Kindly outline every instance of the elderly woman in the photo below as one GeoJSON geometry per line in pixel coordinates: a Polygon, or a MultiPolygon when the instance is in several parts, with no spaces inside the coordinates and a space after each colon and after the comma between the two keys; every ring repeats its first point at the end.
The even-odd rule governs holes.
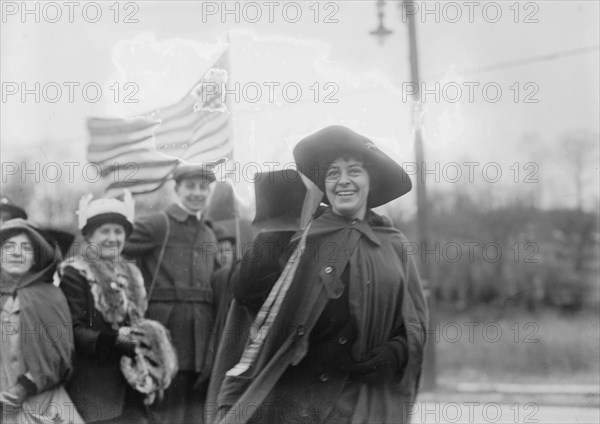
{"type": "Polygon", "coordinates": [[[2,255],[0,285],[0,318],[2,325],[2,344],[0,354],[0,396],[3,423],[71,422],[78,423],[83,422],[73,407],[63,385],[71,370],[71,360],[73,348],[68,305],[61,291],[52,284],[52,278],[61,257],[57,246],[51,244],[30,224],[22,219],[12,219],[0,228],[1,251],[2,255]]]}
{"type": "Polygon", "coordinates": [[[284,269],[285,260],[291,253],[285,233],[264,234],[255,241],[261,254],[243,258],[233,282],[235,301],[225,332],[234,331],[249,338],[245,345],[221,342],[214,377],[219,388],[215,403],[216,421],[226,423],[263,422],[408,423],[412,403],[415,399],[421,368],[425,335],[426,307],[415,263],[404,249],[406,238],[385,219],[370,210],[407,193],[411,188],[410,180],[402,168],[367,139],[346,128],[337,126],[326,128],[303,140],[295,147],[294,154],[299,170],[312,180],[325,194],[325,202],[330,206],[301,233],[291,238],[291,246],[297,247],[284,269]]]}
{"type": "Polygon", "coordinates": [[[61,275],[60,287],[66,296],[72,314],[75,349],[74,373],[67,387],[77,409],[87,422],[108,423],[149,422],[149,417],[146,406],[154,400],[154,388],[162,389],[170,380],[176,367],[174,355],[164,328],[153,321],[151,326],[142,319],[147,307],[146,293],[141,273],[135,264],[125,261],[121,255],[126,239],[133,229],[133,201],[130,194],[126,192],[125,203],[115,199],[99,199],[92,201],[90,195],[82,197],[79,207],[79,225],[86,242],[82,248],[81,254],[62,263],[59,270],[61,275]]]}

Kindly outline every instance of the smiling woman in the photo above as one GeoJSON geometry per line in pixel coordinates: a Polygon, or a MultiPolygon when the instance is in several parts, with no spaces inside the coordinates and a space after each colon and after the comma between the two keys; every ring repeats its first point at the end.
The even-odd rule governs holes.
{"type": "Polygon", "coordinates": [[[337,126],[326,128],[300,141],[293,152],[299,169],[326,194],[325,201],[331,206],[295,236],[281,232],[261,233],[255,242],[260,254],[245,255],[231,275],[235,304],[232,308],[224,334],[234,329],[250,336],[233,341],[223,339],[218,351],[211,391],[216,397],[216,423],[274,423],[291,422],[290,417],[299,417],[297,421],[331,423],[408,423],[410,411],[415,399],[421,369],[427,311],[416,266],[412,257],[405,252],[406,238],[383,217],[370,210],[407,193],[411,188],[411,183],[403,168],[382,152],[368,139],[346,128],[337,126]],[[261,344],[254,342],[260,338],[252,335],[252,328],[270,331],[261,344]],[[238,419],[230,419],[232,411],[249,411],[253,412],[238,419]],[[295,262],[297,269],[289,272],[295,262]]]}
{"type": "Polygon", "coordinates": [[[362,220],[365,216],[367,208],[367,199],[370,188],[370,176],[363,162],[353,157],[340,157],[333,162],[326,172],[325,183],[326,195],[334,213],[349,218],[362,220]]]}
{"type": "Polygon", "coordinates": [[[125,261],[121,255],[127,237],[132,233],[134,215],[132,194],[127,193],[124,202],[114,199],[103,199],[91,200],[91,196],[83,196],[79,206],[79,225],[86,242],[81,254],[62,263],[59,270],[61,277],[60,287],[66,295],[72,316],[75,347],[74,374],[67,386],[75,406],[87,422],[119,423],[131,420],[141,423],[149,421],[146,405],[152,403],[169,384],[176,369],[176,359],[165,329],[159,323],[143,319],[147,306],[146,293],[141,273],[134,263],[125,261]],[[93,409],[89,409],[89,404],[98,405],[93,409]]]}
{"type": "Polygon", "coordinates": [[[114,223],[107,222],[96,228],[90,234],[86,236],[88,242],[96,246],[99,253],[99,257],[103,259],[114,260],[118,258],[122,251],[124,246],[126,235],[126,231],[123,225],[114,223]]]}

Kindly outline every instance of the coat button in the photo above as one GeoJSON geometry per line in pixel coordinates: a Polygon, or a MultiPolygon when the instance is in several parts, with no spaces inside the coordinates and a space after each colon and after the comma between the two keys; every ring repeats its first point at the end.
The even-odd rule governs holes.
{"type": "Polygon", "coordinates": [[[347,338],[343,336],[341,336],[338,340],[339,344],[344,345],[348,342],[347,338]]]}
{"type": "Polygon", "coordinates": [[[371,281],[369,280],[367,280],[366,283],[366,285],[370,285],[371,281]]]}
{"type": "Polygon", "coordinates": [[[330,274],[333,270],[334,269],[330,266],[327,266],[324,270],[326,274],[330,274]]]}
{"type": "Polygon", "coordinates": [[[297,330],[297,335],[299,336],[303,336],[305,334],[305,330],[303,326],[300,326],[297,330]]]}
{"type": "Polygon", "coordinates": [[[309,414],[308,413],[305,409],[302,409],[300,412],[300,416],[303,418],[308,418],[309,414]]]}
{"type": "Polygon", "coordinates": [[[328,374],[324,373],[319,376],[319,380],[322,382],[325,382],[329,380],[329,378],[328,374]]]}

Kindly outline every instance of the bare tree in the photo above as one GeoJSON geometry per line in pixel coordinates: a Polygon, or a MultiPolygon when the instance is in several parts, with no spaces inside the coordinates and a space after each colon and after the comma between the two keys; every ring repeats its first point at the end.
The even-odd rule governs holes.
{"type": "Polygon", "coordinates": [[[583,208],[583,198],[586,184],[591,174],[595,175],[596,181],[598,177],[598,157],[599,139],[598,135],[586,130],[580,129],[567,132],[560,139],[560,147],[561,161],[565,166],[567,171],[572,177],[576,192],[577,204],[577,209],[581,211],[583,208]]]}

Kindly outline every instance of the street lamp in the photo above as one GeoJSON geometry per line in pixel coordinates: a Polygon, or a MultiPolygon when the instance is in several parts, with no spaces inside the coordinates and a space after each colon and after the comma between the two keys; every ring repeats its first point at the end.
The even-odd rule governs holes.
{"type": "Polygon", "coordinates": [[[374,30],[369,32],[370,34],[379,38],[379,44],[383,46],[384,40],[394,32],[388,29],[384,26],[383,19],[385,14],[384,10],[385,4],[385,0],[378,0],[377,3],[378,15],[379,23],[378,27],[374,30]]]}
{"type": "MultiPolygon", "coordinates": [[[[402,13],[402,16],[407,16],[409,37],[409,56],[412,85],[417,89],[412,93],[413,103],[414,143],[416,164],[420,169],[425,166],[425,162],[421,123],[421,112],[422,108],[420,88],[419,65],[415,22],[413,13],[402,13]]],[[[417,203],[417,220],[421,249],[427,249],[430,243],[428,217],[428,210],[426,188],[423,178],[416,177],[417,203]]],[[[430,341],[425,348],[425,371],[423,377],[423,389],[432,390],[436,387],[436,359],[434,346],[430,341]]],[[[435,323],[434,316],[435,312],[433,286],[429,265],[426,261],[422,261],[421,274],[430,314],[429,319],[429,327],[435,323]]],[[[379,42],[381,46],[387,37],[393,32],[383,26],[385,0],[377,0],[379,24],[378,28],[369,34],[379,37],[379,42]]],[[[404,0],[398,4],[403,9],[408,1],[404,0]]]]}

